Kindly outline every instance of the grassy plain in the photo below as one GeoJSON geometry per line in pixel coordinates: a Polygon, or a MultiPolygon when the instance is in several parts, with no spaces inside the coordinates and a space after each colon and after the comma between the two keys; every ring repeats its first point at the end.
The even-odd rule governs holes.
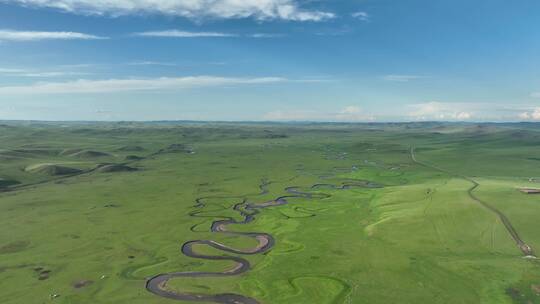
{"type": "MultiPolygon", "coordinates": [[[[435,123],[401,124],[332,124],[118,123],[27,123],[7,122],[0,126],[0,217],[0,303],[52,303],[175,303],[145,291],[145,280],[157,274],[178,271],[219,271],[231,268],[231,262],[194,259],[180,253],[182,243],[192,240],[214,240],[235,248],[250,248],[256,245],[253,239],[209,232],[212,221],[225,217],[241,218],[232,206],[244,200],[261,203],[287,194],[285,188],[295,186],[306,188],[318,183],[338,184],[354,178],[379,183],[384,188],[318,189],[312,191],[332,195],[323,199],[292,198],[288,205],[264,209],[250,225],[230,225],[231,230],[269,233],[277,240],[274,248],[266,254],[247,256],[253,268],[243,275],[227,278],[187,278],[170,280],[168,289],[201,293],[238,293],[266,303],[540,303],[540,266],[535,259],[525,259],[498,216],[472,199],[467,192],[472,183],[461,176],[471,177],[480,184],[474,194],[506,215],[525,242],[540,253],[540,196],[520,194],[516,187],[540,187],[540,127],[533,124],[484,125],[435,123]],[[122,164],[139,170],[130,172],[103,172],[94,168],[107,163],[122,164]],[[79,169],[80,173],[51,170],[32,170],[48,165],[79,169]],[[438,170],[413,162],[409,151],[414,146],[417,159],[443,169],[438,170]],[[206,198],[204,208],[194,208],[196,198],[206,198]],[[267,194],[259,188],[264,180],[269,182],[267,194]]],[[[201,247],[197,250],[213,255],[225,255],[219,250],[201,247]]]]}

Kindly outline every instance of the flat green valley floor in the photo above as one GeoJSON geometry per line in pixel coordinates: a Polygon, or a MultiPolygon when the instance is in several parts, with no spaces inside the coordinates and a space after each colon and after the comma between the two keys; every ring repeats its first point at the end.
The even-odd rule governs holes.
{"type": "MultiPolygon", "coordinates": [[[[229,217],[241,221],[243,216],[232,208],[240,202],[264,203],[290,194],[287,187],[296,187],[314,196],[288,199],[289,204],[262,209],[249,224],[229,225],[231,231],[268,233],[277,241],[268,253],[242,256],[251,262],[251,270],[232,277],[189,277],[172,279],[166,286],[171,291],[204,294],[240,294],[266,304],[383,303],[540,303],[540,262],[523,254],[498,215],[470,197],[471,179],[479,184],[472,194],[506,216],[523,241],[540,255],[540,195],[524,195],[518,187],[540,188],[540,126],[533,124],[458,124],[442,123],[376,124],[120,123],[38,123],[6,122],[0,125],[0,304],[86,304],[127,304],[188,303],[159,297],[145,290],[146,279],[165,273],[191,271],[225,272],[233,262],[190,258],[180,252],[183,243],[193,240],[212,240],[244,251],[257,245],[253,238],[211,232],[211,222],[229,217]],[[351,181],[369,182],[379,187],[339,189],[316,184],[342,185],[351,181]]],[[[201,245],[196,250],[210,256],[234,255],[201,245]]]]}

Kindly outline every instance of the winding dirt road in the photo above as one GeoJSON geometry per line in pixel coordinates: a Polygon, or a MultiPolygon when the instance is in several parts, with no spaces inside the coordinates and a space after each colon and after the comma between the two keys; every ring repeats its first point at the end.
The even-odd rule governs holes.
{"type": "MultiPolygon", "coordinates": [[[[354,188],[380,188],[382,185],[367,181],[356,180],[344,182],[339,186],[328,184],[315,184],[306,191],[299,187],[289,187],[285,189],[288,195],[279,197],[273,200],[260,203],[250,203],[245,200],[233,206],[233,210],[238,211],[244,220],[239,221],[229,217],[221,217],[225,219],[213,221],[210,232],[254,238],[258,243],[256,247],[245,250],[238,250],[212,240],[199,240],[189,241],[183,244],[181,251],[186,256],[199,259],[212,260],[223,260],[235,262],[231,269],[221,272],[175,272],[157,275],[146,282],[146,289],[150,292],[161,297],[182,301],[245,304],[259,304],[258,300],[245,296],[231,293],[225,294],[208,294],[186,293],[172,291],[167,288],[168,281],[174,278],[185,277],[227,277],[239,275],[250,270],[251,266],[248,260],[240,257],[232,256],[210,256],[197,253],[194,249],[194,245],[205,245],[227,253],[242,255],[253,255],[268,252],[275,245],[275,240],[270,234],[254,232],[236,232],[228,230],[227,226],[233,224],[247,224],[253,221],[255,217],[263,209],[288,204],[290,199],[298,198],[315,199],[322,199],[330,197],[330,194],[319,192],[310,192],[323,188],[335,190],[344,190],[354,188]]],[[[264,180],[260,185],[261,195],[267,194],[269,182],[264,180]]],[[[196,202],[195,208],[201,208],[205,207],[204,198],[198,198],[196,202]]],[[[192,212],[189,216],[198,216],[198,212],[192,212]]]]}
{"type": "Polygon", "coordinates": [[[413,147],[410,151],[411,158],[413,162],[422,166],[438,171],[448,174],[448,175],[458,177],[472,183],[472,185],[467,191],[470,198],[497,215],[503,224],[510,235],[524,255],[526,257],[535,257],[535,254],[531,246],[530,246],[523,241],[516,230],[511,223],[507,216],[499,210],[488,203],[482,200],[475,195],[474,192],[480,185],[480,184],[470,177],[454,173],[442,168],[417,160],[415,153],[415,148],[413,147]]]}

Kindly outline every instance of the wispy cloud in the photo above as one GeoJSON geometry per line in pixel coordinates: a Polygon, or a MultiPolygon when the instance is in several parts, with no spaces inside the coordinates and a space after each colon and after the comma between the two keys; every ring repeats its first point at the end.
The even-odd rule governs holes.
{"type": "Polygon", "coordinates": [[[141,91],[175,90],[202,87],[221,87],[241,85],[252,85],[277,83],[289,81],[288,79],[279,77],[236,78],[230,77],[206,76],[190,76],[186,77],[171,78],[167,77],[147,79],[132,79],[82,80],[62,82],[42,82],[28,85],[0,87],[0,94],[5,95],[28,95],[51,94],[70,94],[93,93],[107,93],[118,92],[141,91]]]}
{"type": "Polygon", "coordinates": [[[217,32],[193,32],[177,30],[165,30],[161,31],[151,31],[136,33],[132,34],[135,36],[146,37],[156,37],[177,38],[190,38],[213,37],[238,37],[238,35],[236,34],[217,32]]]}
{"type": "Polygon", "coordinates": [[[358,11],[351,14],[352,17],[362,21],[366,22],[370,21],[370,15],[366,12],[362,11],[358,11]]]}
{"type": "Polygon", "coordinates": [[[251,34],[247,35],[247,37],[256,38],[281,38],[286,36],[285,34],[269,33],[254,33],[256,34],[251,34]]]}
{"type": "Polygon", "coordinates": [[[177,66],[177,64],[169,62],[150,61],[133,61],[135,62],[131,62],[127,63],[127,65],[136,66],[177,66]]]}
{"type": "Polygon", "coordinates": [[[263,33],[243,34],[220,32],[195,32],[172,29],[170,30],[150,31],[134,33],[131,36],[146,37],[176,38],[233,38],[237,37],[254,38],[275,38],[284,37],[284,34],[274,33],[263,33]]]}
{"type": "Polygon", "coordinates": [[[150,66],[173,67],[183,67],[206,66],[223,66],[229,64],[226,62],[222,62],[218,61],[214,62],[213,61],[207,62],[199,62],[195,61],[191,62],[190,61],[184,62],[168,62],[148,60],[142,60],[138,61],[134,61],[120,64],[122,65],[133,66],[150,66]]]}
{"type": "Polygon", "coordinates": [[[52,40],[94,40],[107,39],[107,37],[103,37],[94,35],[76,32],[58,32],[36,31],[23,31],[9,30],[3,29],[5,30],[0,30],[0,41],[13,41],[22,42],[29,41],[52,40]]]}
{"type": "Polygon", "coordinates": [[[11,68],[0,68],[0,74],[12,74],[23,73],[27,71],[23,69],[11,68]]]}
{"type": "Polygon", "coordinates": [[[382,79],[386,81],[401,82],[408,82],[414,80],[425,78],[427,76],[413,75],[395,74],[392,74],[388,75],[382,76],[382,79]]]}
{"type": "Polygon", "coordinates": [[[540,92],[534,92],[529,95],[533,98],[540,98],[540,92]]]}
{"type": "Polygon", "coordinates": [[[91,73],[76,72],[58,71],[56,72],[31,72],[23,73],[19,74],[19,76],[26,77],[43,78],[64,77],[75,76],[90,75],[91,73]]]}
{"type": "Polygon", "coordinates": [[[47,71],[31,69],[9,68],[0,68],[0,75],[4,76],[19,77],[47,78],[57,77],[78,76],[84,75],[88,75],[91,73],[68,71],[47,71]]]}
{"type": "Polygon", "coordinates": [[[322,21],[336,17],[333,13],[315,10],[301,9],[297,0],[215,0],[211,1],[205,0],[109,0],[105,1],[87,0],[0,0],[0,2],[18,4],[23,6],[53,8],[76,14],[107,15],[116,16],[145,13],[160,14],[185,17],[193,19],[198,19],[207,17],[216,18],[245,18],[250,17],[261,20],[279,19],[293,21],[322,21]]]}

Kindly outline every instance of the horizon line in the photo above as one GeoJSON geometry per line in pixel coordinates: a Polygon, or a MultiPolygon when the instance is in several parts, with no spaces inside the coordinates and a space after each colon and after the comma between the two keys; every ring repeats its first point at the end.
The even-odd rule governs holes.
{"type": "Polygon", "coordinates": [[[172,120],[168,119],[160,120],[57,120],[35,119],[0,119],[0,122],[32,122],[55,123],[161,123],[166,122],[175,123],[173,122],[182,123],[256,123],[260,124],[264,123],[281,124],[403,124],[426,123],[439,123],[462,124],[540,124],[540,121],[460,121],[438,120],[412,121],[360,121],[356,122],[350,121],[327,121],[293,120],[186,120],[180,119],[172,120]]]}

